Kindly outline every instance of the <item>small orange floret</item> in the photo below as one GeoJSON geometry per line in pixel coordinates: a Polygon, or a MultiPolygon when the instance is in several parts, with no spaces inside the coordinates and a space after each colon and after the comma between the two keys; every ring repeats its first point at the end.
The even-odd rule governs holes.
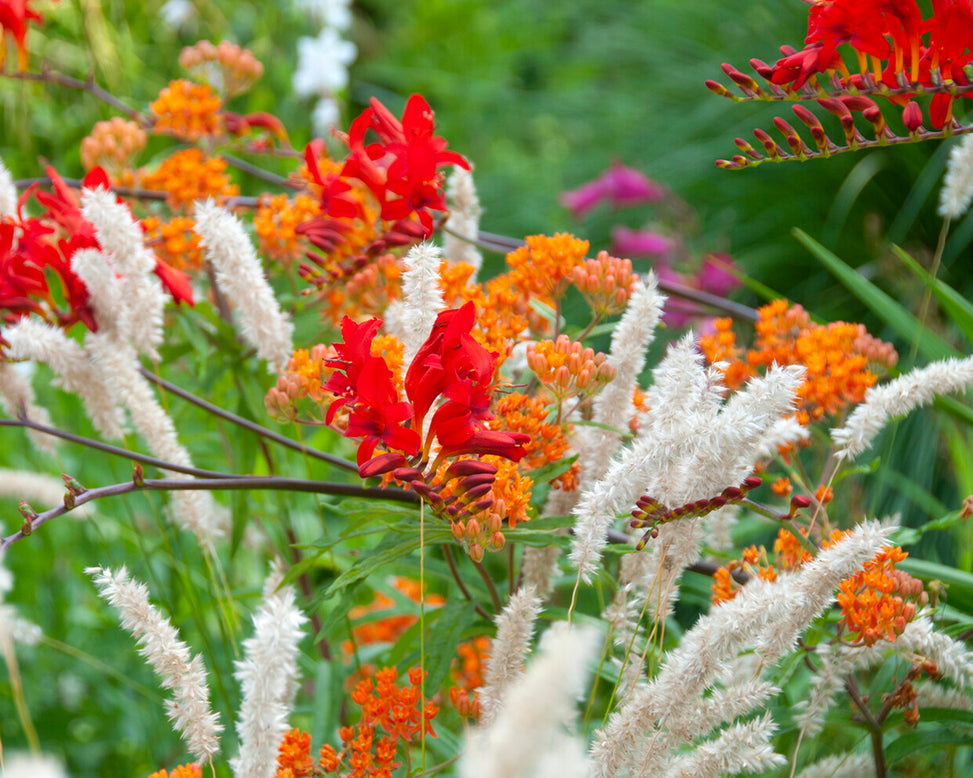
{"type": "Polygon", "coordinates": [[[776,480],[771,486],[774,493],[781,497],[787,497],[791,495],[793,488],[789,478],[783,477],[776,480]]]}
{"type": "Polygon", "coordinates": [[[147,189],[168,192],[167,202],[173,210],[189,206],[197,200],[212,197],[222,198],[236,196],[239,192],[238,186],[232,184],[226,174],[227,163],[219,157],[206,157],[199,149],[191,148],[174,153],[160,164],[157,170],[143,177],[143,184],[147,189]]]}
{"type": "Polygon", "coordinates": [[[216,135],[221,131],[221,123],[219,113],[221,106],[220,98],[209,86],[182,79],[173,81],[161,91],[158,98],[149,106],[156,117],[153,132],[160,134],[169,134],[181,140],[194,141],[202,137],[216,135]]]}
{"type": "Polygon", "coordinates": [[[525,240],[527,245],[507,255],[507,263],[512,269],[512,275],[515,284],[526,291],[536,294],[557,298],[564,294],[571,281],[571,276],[575,268],[582,267],[590,244],[567,233],[558,233],[552,237],[541,235],[528,236],[525,240]]]}
{"type": "MultiPolygon", "coordinates": [[[[782,570],[795,570],[805,562],[814,558],[804,548],[792,532],[781,527],[775,540],[773,548],[776,555],[777,567],[782,570]]],[[[799,529],[802,535],[807,536],[807,530],[799,529]]]]}
{"type": "MultiPolygon", "coordinates": [[[[541,399],[513,392],[500,398],[494,409],[495,417],[490,423],[491,429],[525,433],[531,438],[524,446],[526,454],[519,465],[526,470],[536,469],[560,460],[567,456],[570,446],[564,427],[547,421],[551,408],[541,399]]],[[[576,461],[571,468],[553,481],[554,486],[570,491],[576,488],[580,467],[576,461]]]]}
{"type": "Polygon", "coordinates": [[[569,277],[571,282],[579,289],[596,315],[605,316],[622,312],[626,307],[637,277],[633,272],[631,261],[610,256],[607,251],[600,251],[594,259],[584,260],[582,264],[573,267],[569,277]]]}
{"type": "Polygon", "coordinates": [[[163,222],[157,217],[147,217],[142,222],[146,243],[158,256],[173,268],[185,271],[197,271],[202,267],[204,259],[199,236],[194,230],[195,221],[191,218],[175,216],[168,222],[163,222]]]}
{"type": "Polygon", "coordinates": [[[113,181],[121,181],[123,171],[130,165],[131,161],[147,144],[148,135],[137,122],[114,116],[111,120],[97,122],[89,135],[82,139],[80,151],[82,164],[85,170],[90,170],[96,166],[102,166],[113,181]]]}
{"type": "Polygon", "coordinates": [[[547,340],[529,344],[527,348],[527,364],[541,381],[556,398],[563,400],[583,394],[590,396],[595,394],[614,378],[615,370],[607,361],[606,355],[585,347],[579,342],[573,342],[563,334],[553,341],[547,340]]]}
{"type": "Polygon", "coordinates": [[[296,226],[318,215],[320,211],[317,201],[309,195],[299,194],[292,200],[283,194],[262,197],[254,217],[254,228],[259,240],[260,253],[287,266],[302,256],[308,247],[308,243],[305,237],[297,234],[296,226]]]}
{"type": "Polygon", "coordinates": [[[281,770],[288,769],[294,778],[305,778],[313,774],[314,766],[314,761],[311,755],[311,738],[309,734],[298,729],[292,729],[285,734],[279,746],[277,762],[278,766],[278,777],[281,770]]]}

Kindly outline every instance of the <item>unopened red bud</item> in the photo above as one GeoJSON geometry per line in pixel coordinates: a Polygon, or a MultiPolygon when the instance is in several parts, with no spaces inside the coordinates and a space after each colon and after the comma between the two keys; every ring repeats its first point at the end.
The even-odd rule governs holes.
{"type": "Polygon", "coordinates": [[[472,502],[491,492],[492,488],[492,481],[491,483],[481,484],[470,489],[464,493],[464,502],[472,502]]]}
{"type": "Polygon", "coordinates": [[[445,480],[457,477],[486,473],[497,474],[497,468],[495,465],[475,459],[455,460],[447,470],[445,476],[445,480]]]}
{"type": "Polygon", "coordinates": [[[468,476],[462,479],[456,488],[458,494],[466,493],[475,488],[484,485],[492,485],[497,477],[492,473],[483,473],[468,476]]]}
{"type": "Polygon", "coordinates": [[[910,101],[903,110],[902,117],[903,122],[911,134],[922,128],[923,117],[921,108],[916,101],[910,101]]]}
{"type": "Polygon", "coordinates": [[[421,478],[422,474],[420,471],[415,468],[409,467],[403,467],[393,470],[392,474],[395,479],[404,482],[409,482],[421,478]]]}
{"type": "Polygon", "coordinates": [[[763,479],[758,476],[748,476],[743,480],[742,488],[749,490],[754,489],[762,485],[763,479]]]}
{"type": "Polygon", "coordinates": [[[790,504],[792,508],[797,510],[804,509],[810,506],[811,502],[810,498],[804,495],[795,495],[790,499],[790,504]]]}
{"type": "Polygon", "coordinates": [[[724,506],[728,502],[727,498],[721,495],[713,498],[709,500],[709,505],[710,509],[714,510],[724,506]]]}
{"type": "Polygon", "coordinates": [[[392,471],[406,464],[407,460],[401,453],[395,452],[388,452],[376,456],[359,466],[359,474],[361,478],[368,478],[384,474],[392,471]]]}
{"type": "Polygon", "coordinates": [[[494,506],[494,503],[492,495],[478,501],[471,506],[470,505],[471,512],[479,512],[485,510],[494,506]]]}
{"type": "Polygon", "coordinates": [[[728,487],[720,494],[725,498],[730,501],[739,500],[743,495],[743,491],[738,487],[728,487]]]}

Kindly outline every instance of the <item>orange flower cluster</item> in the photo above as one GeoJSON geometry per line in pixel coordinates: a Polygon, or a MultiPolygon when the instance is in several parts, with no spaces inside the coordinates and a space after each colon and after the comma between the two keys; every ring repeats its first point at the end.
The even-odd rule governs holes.
{"type": "MultiPolygon", "coordinates": [[[[568,453],[570,446],[564,426],[547,422],[551,408],[541,399],[514,392],[501,397],[494,410],[496,417],[489,423],[492,429],[529,434],[531,440],[523,446],[527,453],[519,464],[524,470],[533,470],[563,459],[568,453]]],[[[570,491],[576,489],[580,466],[576,461],[569,470],[554,479],[552,485],[570,491]]]]}
{"type": "Polygon", "coordinates": [[[182,49],[178,59],[180,66],[195,79],[209,84],[226,97],[230,97],[246,92],[263,73],[263,64],[248,50],[228,41],[223,41],[216,45],[207,40],[203,40],[182,49]]]}
{"type": "Polygon", "coordinates": [[[470,641],[462,643],[457,647],[458,658],[452,662],[451,675],[455,685],[449,688],[450,702],[460,715],[466,718],[479,719],[480,708],[477,690],[484,684],[483,671],[490,650],[491,640],[485,636],[479,636],[470,641]]]}
{"type": "Polygon", "coordinates": [[[600,352],[596,353],[590,348],[586,348],[579,342],[573,342],[563,333],[554,341],[547,340],[529,344],[527,348],[527,361],[530,368],[559,401],[583,394],[590,396],[595,394],[615,377],[615,369],[606,362],[607,356],[600,352]]]}
{"type": "Polygon", "coordinates": [[[159,134],[170,134],[179,140],[194,141],[202,137],[218,134],[221,130],[221,122],[219,114],[221,107],[220,97],[208,86],[183,79],[171,81],[169,86],[163,89],[150,107],[156,118],[152,131],[159,134]]]}
{"type": "Polygon", "coordinates": [[[82,139],[80,150],[82,165],[86,171],[100,165],[104,168],[113,182],[128,184],[133,183],[129,170],[129,179],[123,180],[123,172],[129,168],[131,160],[146,146],[148,138],[147,134],[138,123],[117,116],[105,121],[97,122],[89,135],[82,139]]]}
{"type": "Polygon", "coordinates": [[[789,306],[786,300],[777,300],[759,309],[760,320],[755,324],[757,336],[754,347],[742,357],[728,318],[715,321],[715,333],[701,338],[700,346],[710,363],[722,361],[728,363],[724,372],[725,383],[734,389],[764,368],[775,363],[779,365],[800,364],[806,367],[805,381],[799,392],[802,404],[798,419],[805,425],[826,415],[835,415],[849,404],[862,402],[866,390],[878,380],[869,367],[891,368],[898,356],[891,346],[870,336],[861,324],[834,322],[824,325],[815,324],[800,305],[789,306]]]}
{"type": "Polygon", "coordinates": [[[777,577],[777,571],[768,559],[766,550],[763,546],[757,547],[752,545],[742,551],[742,561],[732,560],[726,565],[718,568],[714,574],[711,589],[711,603],[715,605],[735,598],[740,586],[732,576],[732,572],[739,569],[743,570],[751,576],[773,582],[777,577]]]}
{"type": "Polygon", "coordinates": [[[190,206],[196,200],[211,197],[219,198],[236,196],[239,192],[238,186],[232,184],[226,174],[227,163],[222,158],[205,156],[199,149],[191,148],[174,153],[160,164],[157,170],[143,177],[143,184],[147,189],[168,192],[167,204],[174,210],[190,206]]]}
{"type": "MultiPolygon", "coordinates": [[[[352,639],[342,644],[346,654],[351,655],[356,647],[376,643],[393,643],[418,620],[418,615],[397,613],[400,608],[394,600],[383,592],[376,592],[370,604],[357,606],[348,613],[348,617],[353,623],[358,622],[352,629],[352,639]],[[364,621],[368,616],[390,613],[372,621],[364,621]]],[[[404,577],[395,577],[390,581],[393,588],[416,603],[420,603],[421,595],[418,582],[404,577]]],[[[425,604],[429,607],[441,607],[446,601],[441,595],[433,594],[425,597],[425,604]]]]}
{"type": "Polygon", "coordinates": [[[175,216],[167,223],[153,216],[141,220],[147,245],[163,260],[175,269],[186,271],[197,271],[203,266],[204,258],[200,243],[200,236],[194,232],[195,221],[191,218],[175,216]]]}
{"type": "Polygon", "coordinates": [[[626,307],[637,277],[633,272],[631,260],[611,257],[607,251],[600,251],[594,259],[584,260],[583,264],[573,267],[570,276],[571,282],[576,285],[596,315],[601,316],[612,315],[622,312],[626,307]]]}
{"type": "Polygon", "coordinates": [[[333,370],[325,365],[326,360],[334,358],[336,354],[333,348],[319,344],[310,349],[296,349],[286,367],[278,377],[276,385],[270,389],[264,399],[265,406],[271,417],[283,423],[295,420],[297,416],[297,405],[300,399],[308,396],[319,405],[326,399],[322,386],[333,370]]]}
{"type": "Polygon", "coordinates": [[[571,282],[571,277],[575,268],[582,267],[590,244],[567,233],[558,233],[552,237],[537,235],[525,237],[526,245],[507,255],[506,260],[512,269],[513,282],[518,287],[541,297],[558,298],[564,294],[571,282]]]}
{"type": "Polygon", "coordinates": [[[530,328],[532,311],[528,294],[515,285],[513,275],[509,273],[497,277],[484,284],[460,289],[461,302],[474,301],[477,312],[477,325],[472,334],[487,350],[499,355],[498,368],[509,355],[511,350],[522,334],[530,328]]]}
{"type": "Polygon", "coordinates": [[[299,224],[312,218],[320,213],[320,208],[317,200],[306,194],[299,194],[292,200],[283,194],[262,197],[253,219],[254,228],[259,240],[259,249],[262,255],[280,262],[286,267],[302,256],[307,248],[307,241],[294,230],[299,224]]]}
{"type": "Polygon", "coordinates": [[[202,778],[202,771],[201,766],[197,763],[189,763],[179,766],[170,772],[163,769],[151,774],[148,778],[202,778]]]}
{"type": "Polygon", "coordinates": [[[859,571],[841,583],[837,600],[843,615],[841,624],[853,637],[853,642],[871,645],[882,639],[893,642],[915,616],[917,602],[924,604],[924,593],[922,583],[902,571],[895,569],[895,564],[905,559],[909,555],[898,547],[885,547],[859,571]]]}
{"type": "MultiPolygon", "coordinates": [[[[786,529],[781,528],[778,532],[773,548],[776,555],[777,566],[779,570],[793,571],[800,567],[804,562],[809,561],[813,558],[807,551],[795,535],[786,529]]],[[[801,534],[806,537],[807,529],[798,529],[801,534]]]]}
{"type": "MultiPolygon", "coordinates": [[[[352,694],[352,700],[362,708],[362,717],[355,727],[344,727],[338,732],[343,744],[340,752],[327,744],[321,747],[319,763],[325,774],[341,774],[341,778],[391,778],[392,771],[402,763],[395,760],[398,742],[410,743],[424,731],[430,737],[436,736],[431,724],[438,712],[438,706],[422,698],[420,686],[424,676],[418,667],[409,670],[409,687],[396,686],[397,674],[395,667],[383,669],[376,673],[374,680],[368,678],[360,682],[352,694]]],[[[277,778],[292,778],[278,770],[277,778]]],[[[312,773],[298,773],[291,771],[294,778],[312,773]]]]}

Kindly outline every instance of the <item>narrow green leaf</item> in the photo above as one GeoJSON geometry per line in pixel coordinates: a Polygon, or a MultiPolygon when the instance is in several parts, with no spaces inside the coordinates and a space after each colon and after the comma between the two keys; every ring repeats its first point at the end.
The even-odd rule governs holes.
{"type": "Polygon", "coordinates": [[[896,565],[911,575],[924,581],[937,580],[947,584],[946,597],[946,603],[969,615],[973,613],[973,573],[966,572],[944,565],[910,557],[896,565]]]}
{"type": "Polygon", "coordinates": [[[973,342],[973,305],[964,297],[942,281],[931,276],[915,259],[899,246],[893,245],[892,250],[895,255],[915,274],[926,284],[954,323],[960,328],[967,340],[973,342]]]}
{"type": "Polygon", "coordinates": [[[569,470],[578,458],[578,454],[574,456],[563,458],[545,465],[527,473],[536,484],[550,482],[569,470]]]}
{"type": "Polygon", "coordinates": [[[935,360],[959,355],[956,350],[934,333],[924,327],[920,321],[890,296],[866,279],[835,255],[801,230],[795,228],[792,233],[836,278],[899,335],[905,341],[910,343],[917,342],[919,351],[926,359],[935,360]]]}
{"type": "Polygon", "coordinates": [[[892,765],[908,755],[920,750],[927,751],[937,746],[954,745],[969,745],[972,733],[956,731],[946,728],[940,728],[935,730],[927,729],[906,733],[888,744],[885,749],[885,753],[888,765],[892,765]]]}
{"type": "Polygon", "coordinates": [[[425,687],[427,696],[431,696],[442,686],[456,653],[456,647],[461,641],[463,633],[472,622],[474,615],[473,606],[464,598],[455,596],[448,599],[426,640],[425,647],[425,668],[427,675],[425,687]]]}

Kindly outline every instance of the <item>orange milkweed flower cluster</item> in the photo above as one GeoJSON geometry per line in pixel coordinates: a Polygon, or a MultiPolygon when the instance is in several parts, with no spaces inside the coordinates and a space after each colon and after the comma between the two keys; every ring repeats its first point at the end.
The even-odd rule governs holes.
{"type": "Polygon", "coordinates": [[[837,601],[841,609],[843,618],[840,624],[852,637],[853,642],[871,645],[882,639],[894,642],[915,615],[917,603],[924,604],[925,597],[922,583],[901,570],[896,570],[895,565],[909,555],[900,548],[892,546],[884,548],[860,570],[840,584],[837,601]]]}
{"type": "Polygon", "coordinates": [[[167,192],[168,207],[175,210],[189,207],[197,200],[209,197],[222,198],[239,195],[239,187],[232,183],[226,174],[227,162],[221,158],[208,156],[198,149],[191,148],[174,153],[160,164],[156,171],[145,175],[142,182],[147,189],[167,192]]]}
{"type": "Polygon", "coordinates": [[[560,401],[584,394],[590,396],[596,393],[615,377],[615,369],[607,363],[605,354],[583,346],[580,342],[573,342],[563,334],[553,341],[548,340],[530,344],[527,348],[527,362],[542,384],[560,401]]]}
{"type": "Polygon", "coordinates": [[[401,764],[396,758],[399,743],[408,744],[425,732],[427,736],[436,737],[431,723],[438,713],[438,706],[422,697],[421,686],[424,675],[418,667],[409,670],[409,686],[397,686],[397,670],[393,667],[379,670],[373,678],[362,679],[352,694],[352,700],[362,709],[362,715],[357,725],[344,727],[338,732],[343,744],[340,751],[327,743],[320,748],[317,765],[311,756],[310,735],[295,729],[285,735],[279,748],[276,778],[305,778],[309,776],[332,775],[342,778],[391,778],[393,770],[401,764]]]}
{"type": "Polygon", "coordinates": [[[244,93],[262,76],[264,67],[251,51],[229,41],[223,41],[216,45],[207,40],[201,40],[191,46],[184,47],[180,53],[178,60],[181,67],[195,79],[207,83],[227,97],[244,93]]]}
{"type": "Polygon", "coordinates": [[[759,319],[755,325],[756,337],[753,349],[749,349],[744,356],[732,330],[730,319],[719,319],[714,322],[715,332],[700,339],[700,348],[711,363],[725,362],[724,381],[732,390],[774,363],[779,365],[802,364],[806,370],[805,381],[799,391],[801,409],[797,417],[804,425],[828,415],[835,415],[848,405],[862,402],[867,389],[876,383],[877,377],[871,368],[891,368],[897,362],[897,354],[892,346],[869,335],[862,324],[833,322],[823,325],[814,324],[805,310],[799,305],[790,306],[786,300],[777,300],[758,309],[759,319]]]}
{"type": "Polygon", "coordinates": [[[169,134],[178,139],[186,141],[194,141],[203,137],[216,135],[222,130],[222,124],[220,118],[221,100],[211,87],[183,79],[176,79],[161,91],[158,97],[150,106],[155,118],[153,132],[160,134],[169,134]]]}
{"type": "Polygon", "coordinates": [[[526,245],[508,254],[506,260],[512,269],[513,280],[516,285],[536,295],[543,297],[558,298],[564,294],[571,282],[571,276],[576,268],[583,267],[585,258],[590,245],[588,241],[580,240],[567,233],[558,233],[552,237],[541,235],[529,236],[525,238],[526,245]]]}
{"type": "MultiPolygon", "coordinates": [[[[559,461],[569,454],[570,444],[564,426],[547,422],[551,409],[542,399],[514,392],[501,397],[494,409],[496,416],[490,423],[491,429],[504,429],[527,434],[530,439],[524,446],[527,453],[520,463],[521,468],[529,471],[559,461]]],[[[552,485],[570,492],[577,488],[580,465],[575,461],[570,469],[552,481],[552,485]]]]}
{"type": "Polygon", "coordinates": [[[253,221],[255,231],[259,240],[259,251],[267,258],[278,261],[287,267],[304,254],[308,244],[306,240],[296,232],[296,226],[313,218],[320,213],[319,203],[308,194],[299,194],[292,200],[283,193],[263,198],[255,213],[253,221]]]}
{"type": "Polygon", "coordinates": [[[202,778],[202,770],[200,764],[196,763],[186,763],[188,764],[178,766],[168,773],[164,768],[150,775],[148,778],[202,778]]]}
{"type": "Polygon", "coordinates": [[[175,269],[187,271],[197,271],[204,265],[204,258],[199,235],[194,232],[195,221],[189,218],[176,216],[167,222],[153,216],[144,218],[142,222],[146,243],[160,258],[175,269]]]}
{"type": "Polygon", "coordinates": [[[734,599],[739,590],[740,586],[732,576],[733,571],[740,569],[752,576],[762,580],[773,581],[777,579],[777,569],[769,562],[766,550],[763,546],[759,547],[752,545],[742,551],[742,561],[732,560],[727,565],[719,567],[714,574],[711,589],[711,604],[717,604],[734,599]]]}
{"type": "Polygon", "coordinates": [[[144,129],[136,122],[117,116],[108,120],[96,122],[89,135],[82,139],[80,150],[82,165],[87,172],[98,165],[105,169],[113,183],[131,185],[135,180],[130,168],[131,162],[147,144],[148,136],[144,129]]]}
{"type": "Polygon", "coordinates": [[[480,714],[478,689],[484,685],[483,671],[490,652],[491,642],[487,636],[478,636],[472,640],[460,644],[457,648],[458,657],[453,660],[450,674],[455,685],[449,688],[449,698],[452,705],[462,717],[477,720],[480,714]]]}
{"type": "Polygon", "coordinates": [[[335,326],[346,316],[359,321],[384,314],[389,304],[401,297],[401,286],[402,264],[394,254],[385,253],[349,276],[342,282],[322,291],[324,303],[324,316],[335,326]]]}
{"type": "Polygon", "coordinates": [[[633,272],[631,260],[611,256],[607,251],[600,251],[594,259],[587,259],[572,268],[570,280],[579,289],[594,313],[599,316],[614,315],[625,310],[637,276],[633,272]]]}

